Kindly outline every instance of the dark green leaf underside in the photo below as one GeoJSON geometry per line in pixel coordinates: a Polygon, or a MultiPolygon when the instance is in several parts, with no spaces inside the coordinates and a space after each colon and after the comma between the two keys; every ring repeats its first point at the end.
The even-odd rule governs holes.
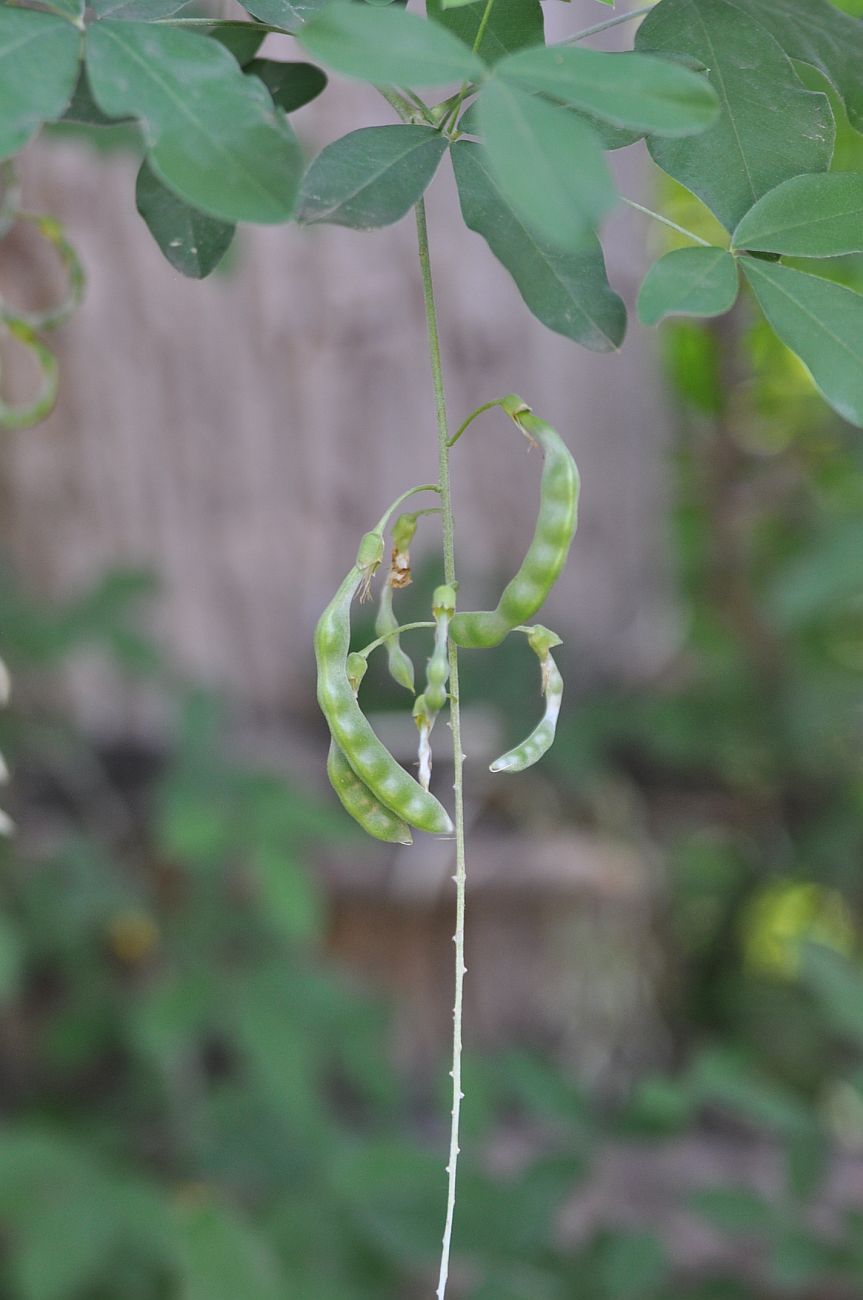
{"type": "Polygon", "coordinates": [[[234,236],[235,226],[218,220],[192,208],[163,185],[145,162],[139,171],[136,187],[136,206],[165,257],[176,270],[187,277],[201,279],[210,274],[222,259],[234,236]]]}

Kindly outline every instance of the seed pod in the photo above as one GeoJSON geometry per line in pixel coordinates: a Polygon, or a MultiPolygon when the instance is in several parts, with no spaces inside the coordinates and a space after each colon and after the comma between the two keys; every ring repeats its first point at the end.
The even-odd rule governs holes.
{"type": "Polygon", "coordinates": [[[386,515],[377,528],[364,537],[354,566],[319,619],[315,634],[315,649],[318,673],[318,700],[337,745],[356,774],[380,802],[408,824],[431,833],[444,834],[452,831],[452,823],[444,807],[402,768],[377,737],[360,708],[350,682],[347,667],[350,639],[350,609],[352,601],[379,563],[383,553],[383,531],[386,515]]]}
{"type": "Polygon", "coordinates": [[[550,425],[539,419],[516,397],[509,397],[501,403],[530,441],[540,444],[544,456],[540,506],[533,538],[520,568],[504,589],[495,610],[457,613],[451,622],[450,636],[457,645],[468,648],[486,648],[498,645],[513,628],[530,620],[541,607],[562,570],[576,529],[579,476],[574,459],[560,436],[550,425]]]}
{"type": "Polygon", "coordinates": [[[563,681],[551,654],[551,647],[561,644],[561,639],[547,628],[537,625],[528,634],[528,643],[537,655],[541,670],[541,688],[546,701],[544,714],[541,720],[526,739],[490,764],[491,772],[520,772],[536,763],[548,750],[553,742],[563,694],[563,681]]]}
{"type": "Polygon", "coordinates": [[[408,825],[382,804],[356,774],[343,753],[331,740],[327,761],[327,771],[330,782],[342,805],[349,814],[370,836],[386,842],[410,845],[413,841],[408,825]]]}
{"type": "Polygon", "coordinates": [[[431,777],[432,759],[430,735],[438,713],[447,701],[447,683],[449,675],[448,642],[448,628],[455,610],[456,593],[452,586],[444,584],[436,588],[433,597],[433,614],[435,622],[435,639],[433,651],[427,665],[427,682],[425,692],[416,698],[413,710],[413,716],[419,731],[419,747],[418,751],[419,779],[424,788],[428,789],[431,777]]]}
{"type": "Polygon", "coordinates": [[[397,629],[399,625],[393,610],[393,590],[403,588],[411,583],[410,546],[415,534],[420,514],[428,512],[402,513],[396,520],[392,529],[393,546],[389,572],[381,591],[378,613],[375,623],[375,632],[378,637],[386,637],[385,646],[389,673],[395,681],[413,694],[415,687],[414,667],[413,662],[401,646],[397,629]]]}

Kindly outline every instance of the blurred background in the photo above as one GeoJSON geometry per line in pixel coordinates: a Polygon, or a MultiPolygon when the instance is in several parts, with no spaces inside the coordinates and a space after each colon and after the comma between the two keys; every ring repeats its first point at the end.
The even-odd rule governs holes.
{"type": "MultiPolygon", "coordinates": [[[[60,337],[61,399],[48,423],[0,439],[0,649],[15,683],[0,738],[13,779],[3,798],[19,833],[0,842],[0,1288],[2,1300],[406,1300],[432,1294],[445,1197],[453,909],[451,844],[428,840],[394,851],[356,833],[324,782],[325,733],[315,705],[311,631],[368,526],[404,485],[435,476],[436,452],[412,221],[367,236],[332,228],[244,230],[225,267],[203,285],[184,281],[164,262],[132,207],[136,144],[120,127],[89,136],[56,127],[25,156],[24,203],[61,218],[89,273],[87,302],[60,337]]],[[[841,1300],[863,1296],[863,768],[861,764],[863,456],[858,433],[837,421],[745,297],[728,319],[644,330],[633,320],[621,357],[594,356],[541,329],[480,239],[461,229],[444,175],[428,197],[451,418],[514,389],[563,432],[583,470],[583,510],[570,564],[543,618],[563,635],[564,719],[551,755],[518,779],[488,774],[488,760],[530,729],[541,708],[534,663],[522,644],[464,659],[469,830],[465,1106],[452,1294],[462,1300],[841,1300]]],[[[500,416],[485,415],[458,446],[454,465],[463,604],[481,607],[517,565],[533,526],[539,469],[500,416]]],[[[0,245],[3,295],[34,307],[57,298],[59,271],[31,231],[15,228],[0,245]]],[[[710,218],[695,200],[657,175],[637,145],[614,156],[622,189],[708,235],[710,218]]],[[[609,278],[631,306],[648,259],[674,245],[628,213],[608,227],[609,278]]],[[[346,86],[294,120],[309,154],[359,121],[383,120],[365,91],[346,86]]],[[[363,689],[377,727],[407,764],[416,738],[407,700],[374,663],[363,689]]],[[[433,518],[422,521],[400,616],[423,618],[440,571],[433,518]]],[[[586,0],[553,19],[567,30],[597,13],[586,0]]],[[[863,167],[859,138],[843,132],[841,166],[863,167]]],[[[863,259],[843,259],[834,272],[863,289],[863,259]]],[[[435,767],[439,791],[450,784],[442,727],[435,767]]],[[[356,616],[357,644],[370,639],[373,611],[356,616]]],[[[28,382],[9,354],[10,384],[28,382]]]]}

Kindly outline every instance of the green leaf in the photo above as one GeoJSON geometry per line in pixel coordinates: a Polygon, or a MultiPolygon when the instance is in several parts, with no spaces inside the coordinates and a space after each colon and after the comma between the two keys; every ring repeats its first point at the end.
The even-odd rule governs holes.
{"type": "Polygon", "coordinates": [[[303,25],[327,4],[330,0],[239,0],[245,10],[263,22],[280,28],[294,35],[303,25]]]}
{"type": "Polygon", "coordinates": [[[614,187],[600,143],[590,128],[566,111],[522,89],[493,80],[484,87],[479,100],[479,121],[489,160],[501,190],[526,223],[544,239],[562,248],[577,249],[617,201],[614,187]]]}
{"type": "Polygon", "coordinates": [[[223,45],[244,69],[256,55],[267,35],[266,29],[253,24],[232,26],[226,25],[215,25],[209,29],[204,29],[209,37],[223,45]]]}
{"type": "Polygon", "coordinates": [[[823,74],[842,98],[851,124],[858,131],[863,131],[863,79],[859,73],[863,62],[863,19],[848,16],[826,0],[746,0],[746,10],[767,29],[790,58],[813,66],[823,74]]]}
{"type": "Polygon", "coordinates": [[[236,227],[194,209],[164,186],[145,161],[138,174],[136,189],[136,203],[137,209],[169,263],[184,276],[196,279],[206,278],[221,260],[233,239],[236,227]]]}
{"type": "Polygon", "coordinates": [[[38,130],[42,123],[60,118],[67,106],[76,84],[81,48],[81,33],[67,20],[55,15],[30,10],[2,7],[0,11],[0,158],[6,158],[18,152],[38,130]]]}
{"type": "Polygon", "coordinates": [[[734,247],[805,257],[829,257],[863,251],[863,174],[834,172],[793,177],[762,197],[742,219],[733,235],[734,247]]]}
{"type": "MultiPolygon", "coordinates": [[[[628,146],[644,137],[643,131],[620,128],[590,114],[563,106],[565,110],[571,113],[592,129],[605,151],[614,150],[628,146]]],[[[458,129],[462,134],[481,135],[479,120],[479,97],[467,107],[459,120],[458,129]]]]}
{"type": "Polygon", "coordinates": [[[530,311],[549,328],[599,353],[617,350],[624,339],[627,312],[621,299],[608,285],[601,247],[595,237],[583,251],[567,253],[539,239],[510,205],[498,186],[483,146],[460,140],[451,148],[463,217],[468,227],[484,237],[493,253],[510,272],[530,311]]]}
{"type": "Polygon", "coordinates": [[[650,152],[659,166],[706,202],[729,231],[762,195],[795,174],[827,170],[832,156],[836,125],[826,96],[804,89],[790,61],[767,31],[732,0],[661,0],[637,32],[637,50],[698,59],[707,67],[709,78],[720,99],[721,112],[716,122],[696,138],[677,140],[654,137],[649,140],[650,152]]]}
{"type": "Polygon", "coordinates": [[[689,1206],[723,1233],[748,1236],[768,1233],[775,1222],[775,1218],[771,1205],[757,1193],[742,1187],[706,1187],[695,1192],[688,1199],[689,1206]]]}
{"type": "Polygon", "coordinates": [[[280,62],[268,59],[253,59],[244,70],[247,75],[253,75],[263,82],[276,105],[287,113],[293,112],[316,98],[327,86],[327,78],[322,70],[311,64],[303,62],[280,62]]]}
{"type": "Polygon", "coordinates": [[[509,82],[546,95],[599,117],[615,126],[675,137],[689,136],[702,131],[716,119],[719,111],[719,98],[705,77],[678,63],[650,55],[630,53],[610,53],[574,46],[554,46],[523,51],[504,60],[497,67],[496,74],[509,82]]]}
{"type": "MultiPolygon", "coordinates": [[[[544,43],[544,22],[540,0],[495,0],[478,51],[480,58],[486,63],[492,65],[505,56],[523,48],[544,43]]],[[[445,26],[464,43],[472,49],[486,5],[471,0],[468,7],[454,8],[443,0],[427,0],[427,12],[429,17],[445,26]]]]}
{"type": "Polygon", "coordinates": [[[85,0],[43,0],[45,7],[58,14],[62,14],[75,19],[79,19],[83,16],[85,9],[85,0]]]}
{"type": "Polygon", "coordinates": [[[421,196],[430,182],[447,147],[447,140],[432,128],[412,125],[390,125],[364,128],[350,133],[325,148],[312,163],[303,181],[298,209],[298,220],[306,223],[327,222],[362,229],[370,229],[391,224],[405,215],[421,196]]]}
{"type": "Polygon", "coordinates": [[[193,0],[89,0],[89,6],[97,18],[109,18],[119,20],[137,20],[152,21],[173,16],[189,6],[193,0]]]}
{"type": "MultiPolygon", "coordinates": [[[[85,65],[81,65],[76,86],[61,121],[91,126],[104,126],[113,127],[118,125],[118,119],[108,117],[95,102],[88,82],[85,65]]],[[[123,121],[132,121],[126,117],[123,121]]]]}
{"type": "Polygon", "coordinates": [[[863,428],[863,297],[843,286],[782,265],[744,256],[740,262],[766,318],[778,336],[807,366],[815,383],[831,406],[850,423],[863,428]]]}
{"type": "Polygon", "coordinates": [[[332,3],[305,26],[299,36],[301,43],[316,59],[345,76],[371,82],[430,86],[481,76],[485,65],[464,44],[439,24],[425,20],[398,7],[374,8],[361,4],[332,3]]]}
{"type": "Polygon", "coordinates": [[[288,1282],[268,1242],[232,1209],[210,1201],[190,1198],[178,1206],[177,1214],[180,1242],[181,1286],[178,1300],[260,1300],[280,1300],[289,1293],[288,1282]]]}
{"type": "Polygon", "coordinates": [[[655,325],[670,315],[717,316],[729,311],[736,299],[739,285],[737,268],[733,256],[721,248],[693,247],[672,251],[657,261],[645,277],[637,301],[637,313],[645,325],[655,325]]]}
{"type": "Polygon", "coordinates": [[[227,221],[281,222],[291,215],[302,169],[299,148],[283,114],[277,114],[263,85],[256,78],[244,76],[233,57],[218,43],[183,30],[146,23],[103,21],[90,26],[87,36],[87,70],[93,94],[100,108],[110,116],[134,115],[144,128],[149,161],[155,173],[184,199],[201,210],[227,221]]]}

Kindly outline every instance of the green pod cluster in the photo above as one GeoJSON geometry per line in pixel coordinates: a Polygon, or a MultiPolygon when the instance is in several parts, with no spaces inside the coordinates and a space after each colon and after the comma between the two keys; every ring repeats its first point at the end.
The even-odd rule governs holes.
{"type": "Polygon", "coordinates": [[[521,566],[505,588],[495,610],[458,613],[452,620],[450,635],[456,645],[467,648],[488,648],[498,645],[511,630],[531,619],[542,606],[564,566],[577,525],[579,475],[575,461],[559,434],[549,425],[534,415],[519,398],[513,396],[500,403],[526,436],[541,447],[544,456],[540,505],[533,537],[521,566]]]}
{"type": "Polygon", "coordinates": [[[379,802],[407,824],[430,833],[444,834],[452,832],[452,821],[440,802],[407,773],[384,746],[361,711],[348,671],[350,643],[350,610],[353,599],[369,581],[383,556],[383,530],[387,515],[377,528],[363,538],[355,564],[319,619],[314,638],[318,677],[318,700],[334,741],[356,775],[379,802]]]}
{"type": "Polygon", "coordinates": [[[563,680],[551,654],[551,647],[561,644],[561,638],[540,624],[528,631],[528,643],[538,656],[541,672],[541,686],[545,701],[545,710],[542,718],[527,738],[494,761],[489,767],[492,772],[520,772],[533,765],[546,753],[553,743],[563,695],[563,680]]]}

